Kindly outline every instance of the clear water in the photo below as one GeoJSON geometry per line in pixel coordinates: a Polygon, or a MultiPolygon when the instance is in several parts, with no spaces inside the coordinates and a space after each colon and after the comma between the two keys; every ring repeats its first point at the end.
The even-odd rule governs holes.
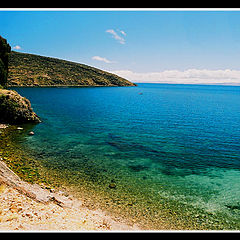
{"type": "MultiPolygon", "coordinates": [[[[230,221],[234,229],[239,228],[240,220],[240,86],[209,86],[187,85],[149,84],[140,84],[136,87],[62,88],[14,88],[22,95],[30,100],[35,111],[41,118],[43,122],[34,127],[35,136],[25,138],[25,144],[34,151],[36,156],[48,165],[61,171],[67,170],[74,176],[81,172],[94,186],[110,191],[107,187],[110,181],[117,185],[115,191],[121,190],[121,194],[126,192],[132,195],[139,193],[143,195],[142,202],[150,200],[159,203],[163,201],[173,201],[182,206],[189,206],[213,214],[220,214],[230,221]]],[[[75,179],[74,184],[81,185],[82,181],[75,179]]]]}

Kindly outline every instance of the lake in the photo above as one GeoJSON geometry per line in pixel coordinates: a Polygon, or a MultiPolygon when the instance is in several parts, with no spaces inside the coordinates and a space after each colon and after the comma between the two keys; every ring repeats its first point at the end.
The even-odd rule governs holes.
{"type": "Polygon", "coordinates": [[[145,223],[155,229],[164,225],[166,229],[240,229],[240,86],[210,86],[196,85],[152,84],[142,83],[135,87],[98,87],[76,88],[13,88],[23,96],[29,99],[35,112],[41,117],[42,122],[32,128],[36,135],[25,137],[22,143],[44,167],[55,171],[64,175],[65,180],[73,187],[76,194],[84,194],[84,188],[90,195],[94,194],[95,204],[107,211],[128,217],[144,225],[145,223]]]}

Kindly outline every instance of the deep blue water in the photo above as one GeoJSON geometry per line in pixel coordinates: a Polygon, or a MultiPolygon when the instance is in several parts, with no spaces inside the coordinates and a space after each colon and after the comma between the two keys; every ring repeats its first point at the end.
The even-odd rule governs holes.
{"type": "Polygon", "coordinates": [[[163,196],[204,209],[209,212],[219,211],[231,215],[240,221],[240,94],[240,86],[210,86],[188,85],[152,84],[138,84],[137,87],[44,88],[14,88],[22,95],[30,100],[35,111],[42,118],[42,123],[35,126],[35,136],[26,138],[26,145],[45,156],[51,162],[66,165],[69,169],[86,171],[89,175],[100,174],[111,175],[118,179],[123,178],[135,180],[136,186],[153,195],[163,196]]]}

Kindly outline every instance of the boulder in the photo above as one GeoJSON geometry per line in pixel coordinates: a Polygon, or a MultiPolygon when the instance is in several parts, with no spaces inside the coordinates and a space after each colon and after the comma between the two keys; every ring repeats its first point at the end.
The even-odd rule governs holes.
{"type": "Polygon", "coordinates": [[[32,122],[37,123],[41,122],[40,119],[31,107],[30,101],[24,97],[23,97],[17,93],[18,92],[12,90],[0,89],[0,122],[5,123],[14,124],[18,124],[32,122]]]}

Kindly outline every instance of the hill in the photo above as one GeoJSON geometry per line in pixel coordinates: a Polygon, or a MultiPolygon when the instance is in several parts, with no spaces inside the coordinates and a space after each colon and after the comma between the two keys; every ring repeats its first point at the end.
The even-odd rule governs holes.
{"type": "Polygon", "coordinates": [[[31,54],[21,53],[12,51],[9,56],[9,63],[8,86],[76,86],[135,86],[135,84],[130,82],[127,80],[116,75],[98,69],[87,65],[82,64],[54,58],[47,57],[31,54]]]}

